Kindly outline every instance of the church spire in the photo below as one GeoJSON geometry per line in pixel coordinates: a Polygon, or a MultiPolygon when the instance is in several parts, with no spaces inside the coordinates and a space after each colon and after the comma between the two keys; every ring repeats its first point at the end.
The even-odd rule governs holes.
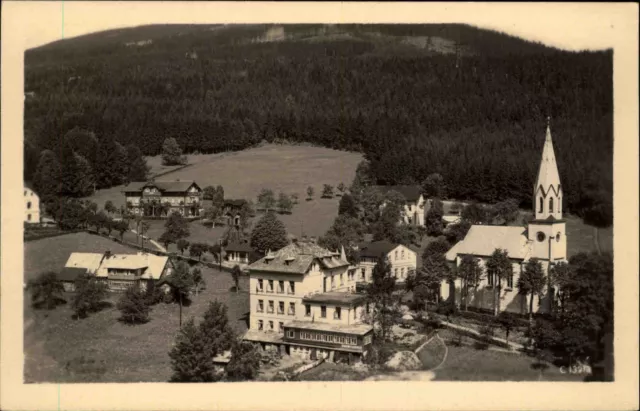
{"type": "Polygon", "coordinates": [[[547,124],[546,135],[537,180],[534,189],[534,199],[535,215],[538,220],[545,219],[552,217],[558,219],[562,218],[562,211],[561,206],[562,196],[560,180],[550,129],[550,118],[547,116],[547,124]]]}

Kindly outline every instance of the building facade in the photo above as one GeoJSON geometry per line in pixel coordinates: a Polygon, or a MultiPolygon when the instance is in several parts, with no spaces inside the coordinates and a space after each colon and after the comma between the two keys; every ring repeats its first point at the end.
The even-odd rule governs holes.
{"type": "Polygon", "coordinates": [[[313,358],[351,353],[354,359],[368,351],[361,337],[372,331],[371,327],[362,323],[362,297],[352,292],[355,287],[355,279],[344,252],[331,252],[310,241],[294,241],[294,242],[274,253],[270,252],[264,257],[249,266],[250,282],[250,326],[244,338],[251,341],[259,342],[266,348],[279,349],[291,355],[308,356],[313,358]],[[340,337],[317,337],[331,340],[323,340],[327,344],[318,344],[319,340],[310,337],[304,332],[325,335],[336,335],[340,337]],[[352,337],[357,338],[343,343],[342,337],[352,337]],[[357,341],[353,347],[349,344],[353,341],[357,341]]]}
{"type": "Polygon", "coordinates": [[[232,242],[227,245],[224,250],[225,252],[225,258],[227,262],[231,263],[235,263],[241,266],[245,266],[249,264],[250,255],[253,251],[249,244],[246,242],[232,242]]]}
{"type": "Polygon", "coordinates": [[[125,291],[129,287],[137,285],[141,290],[145,290],[149,282],[156,282],[171,274],[173,267],[172,261],[166,256],[158,256],[153,254],[140,252],[136,254],[112,254],[108,251],[104,253],[72,253],[59,276],[67,292],[75,290],[74,282],[79,276],[87,274],[93,275],[106,282],[110,291],[117,292],[125,291]]]}
{"type": "Polygon", "coordinates": [[[423,196],[421,187],[416,185],[398,185],[394,186],[377,186],[378,190],[385,194],[390,191],[395,191],[403,195],[405,199],[405,203],[401,213],[401,223],[419,226],[424,226],[425,222],[425,200],[423,196]]]}
{"type": "Polygon", "coordinates": [[[39,197],[31,187],[25,184],[24,189],[24,206],[25,214],[24,221],[29,224],[39,224],[41,219],[40,212],[40,201],[39,197]]]}
{"type": "Polygon", "coordinates": [[[404,282],[411,271],[415,271],[417,267],[417,253],[408,247],[401,244],[396,244],[386,241],[375,241],[377,242],[364,243],[359,246],[360,260],[356,271],[357,281],[368,283],[372,281],[372,273],[375,266],[380,255],[385,255],[390,262],[392,274],[398,282],[404,282]]]}
{"type": "Polygon", "coordinates": [[[132,182],[123,189],[127,208],[132,214],[153,217],[166,217],[172,213],[176,212],[186,217],[196,217],[203,214],[202,199],[202,189],[193,181],[152,181],[150,182],[132,182]]]}
{"type": "MultiPolygon", "coordinates": [[[[513,276],[506,279],[500,284],[500,310],[519,313],[528,313],[530,295],[525,296],[518,293],[517,285],[519,276],[527,262],[534,258],[540,261],[547,280],[550,268],[555,264],[567,261],[567,240],[565,222],[562,218],[562,189],[549,126],[548,125],[537,179],[533,188],[534,212],[535,218],[525,227],[517,227],[482,225],[473,225],[463,240],[452,247],[446,254],[447,260],[458,267],[466,254],[477,258],[485,276],[477,285],[469,287],[469,306],[484,309],[493,309],[494,287],[498,286],[497,279],[484,269],[488,260],[496,248],[506,250],[513,266],[513,276]]],[[[456,304],[461,304],[461,281],[457,280],[453,283],[442,282],[441,293],[443,298],[455,300],[456,304]]],[[[547,312],[550,308],[553,291],[548,285],[544,290],[543,297],[534,299],[534,312],[547,312]]]]}

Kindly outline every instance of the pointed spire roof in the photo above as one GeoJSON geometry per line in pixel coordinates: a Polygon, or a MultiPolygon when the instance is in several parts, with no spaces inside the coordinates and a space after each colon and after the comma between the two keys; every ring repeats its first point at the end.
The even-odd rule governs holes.
{"type": "Polygon", "coordinates": [[[344,247],[342,244],[341,249],[340,256],[342,260],[346,261],[347,259],[344,247]]]}
{"type": "Polygon", "coordinates": [[[550,190],[550,187],[554,187],[555,190],[559,190],[560,182],[559,174],[550,130],[550,119],[547,117],[547,125],[546,136],[543,148],[541,161],[539,169],[537,181],[534,190],[536,192],[541,185],[545,194],[550,190]]]}

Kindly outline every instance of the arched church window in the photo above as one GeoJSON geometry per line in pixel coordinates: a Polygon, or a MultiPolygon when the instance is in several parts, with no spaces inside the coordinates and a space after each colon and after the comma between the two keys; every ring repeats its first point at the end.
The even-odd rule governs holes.
{"type": "Polygon", "coordinates": [[[539,211],[537,212],[542,213],[543,211],[543,199],[541,196],[539,199],[539,211]]]}
{"type": "Polygon", "coordinates": [[[549,212],[552,213],[554,212],[554,204],[552,196],[549,200],[549,212]]]}
{"type": "Polygon", "coordinates": [[[561,234],[559,231],[556,236],[556,241],[559,242],[560,242],[561,238],[561,234]]]}

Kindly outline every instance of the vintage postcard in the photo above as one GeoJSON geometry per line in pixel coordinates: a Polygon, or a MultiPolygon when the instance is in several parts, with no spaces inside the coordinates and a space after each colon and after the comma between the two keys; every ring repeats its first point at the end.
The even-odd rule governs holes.
{"type": "Polygon", "coordinates": [[[2,408],[10,410],[317,409],[637,409],[638,27],[637,4],[397,3],[2,2],[2,408]]]}

